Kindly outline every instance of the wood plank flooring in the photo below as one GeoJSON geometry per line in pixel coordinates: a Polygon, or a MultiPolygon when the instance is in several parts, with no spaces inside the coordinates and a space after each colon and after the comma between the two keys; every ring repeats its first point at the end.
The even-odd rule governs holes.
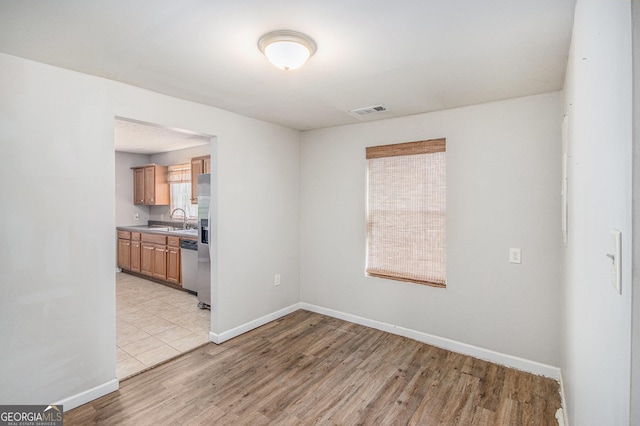
{"type": "Polygon", "coordinates": [[[64,425],[165,425],[174,424],[197,425],[306,425],[310,424],[351,425],[557,425],[555,414],[560,405],[558,385],[555,381],[514,370],[362,326],[306,311],[298,311],[220,345],[208,344],[169,362],[122,382],[120,390],[65,413],[64,425]]]}

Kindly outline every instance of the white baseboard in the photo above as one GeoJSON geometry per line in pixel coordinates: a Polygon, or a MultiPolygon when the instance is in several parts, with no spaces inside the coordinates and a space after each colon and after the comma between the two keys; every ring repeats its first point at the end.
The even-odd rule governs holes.
{"type": "MultiPolygon", "coordinates": [[[[562,406],[557,419],[561,422],[560,426],[570,426],[566,410],[566,403],[561,371],[558,367],[548,365],[501,353],[491,350],[395,325],[361,317],[308,303],[300,302],[246,323],[221,333],[209,332],[209,338],[211,342],[219,344],[301,309],[325,315],[416,340],[431,345],[519,370],[546,377],[559,381],[562,406]]],[[[114,379],[101,385],[54,403],[56,405],[63,405],[65,412],[119,389],[119,379],[114,379]]]]}
{"type": "Polygon", "coordinates": [[[569,420],[568,416],[567,409],[565,394],[563,381],[562,374],[560,374],[559,383],[560,388],[561,404],[561,408],[557,411],[561,412],[557,416],[559,426],[569,426],[569,420]]]}
{"type": "MultiPolygon", "coordinates": [[[[431,345],[519,370],[546,377],[559,381],[562,407],[559,420],[564,422],[559,426],[569,426],[563,382],[560,368],[532,361],[449,339],[375,320],[365,318],[308,303],[300,302],[287,307],[218,334],[210,331],[209,338],[211,342],[219,344],[301,309],[325,315],[419,341],[431,345]]],[[[103,384],[64,399],[52,404],[57,405],[63,405],[65,412],[119,389],[119,382],[117,378],[103,384]]]]}
{"type": "Polygon", "coordinates": [[[231,339],[251,330],[259,327],[300,309],[300,304],[297,303],[290,306],[256,319],[234,328],[218,334],[210,331],[209,336],[210,341],[214,343],[219,344],[231,339]]]}
{"type": "Polygon", "coordinates": [[[410,329],[361,317],[354,315],[302,302],[300,308],[369,327],[405,337],[458,353],[471,356],[480,359],[526,372],[551,378],[555,380],[561,380],[560,368],[505,354],[449,339],[410,329]]]}
{"type": "Polygon", "coordinates": [[[65,412],[84,404],[103,396],[115,391],[119,389],[119,379],[114,379],[103,384],[64,399],[53,403],[52,405],[62,405],[65,412]]]}

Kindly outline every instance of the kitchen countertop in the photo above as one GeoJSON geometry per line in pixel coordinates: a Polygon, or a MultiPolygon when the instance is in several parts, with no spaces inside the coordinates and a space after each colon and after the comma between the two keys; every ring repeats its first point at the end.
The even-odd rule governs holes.
{"type": "Polygon", "coordinates": [[[127,231],[134,232],[141,232],[158,234],[170,236],[175,236],[183,238],[190,238],[192,239],[197,238],[197,229],[174,229],[170,226],[158,225],[148,226],[150,225],[133,225],[131,226],[117,226],[117,230],[127,231]]]}

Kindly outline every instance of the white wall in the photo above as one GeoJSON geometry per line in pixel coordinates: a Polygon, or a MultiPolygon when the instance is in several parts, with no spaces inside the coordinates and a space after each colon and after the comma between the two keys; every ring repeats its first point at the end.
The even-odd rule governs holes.
{"type": "Polygon", "coordinates": [[[219,225],[217,270],[214,277],[220,299],[212,301],[212,331],[222,332],[298,302],[300,132],[118,83],[0,54],[0,144],[5,160],[0,168],[2,211],[0,218],[0,339],[2,346],[0,369],[0,402],[5,403],[39,404],[63,400],[115,381],[115,236],[115,185],[114,116],[118,116],[217,136],[217,143],[210,148],[217,165],[217,203],[219,225]],[[273,288],[273,273],[282,273],[282,286],[273,288]]]}
{"type": "Polygon", "coordinates": [[[149,206],[137,205],[133,205],[133,175],[131,167],[150,163],[149,155],[120,152],[115,152],[115,175],[116,185],[115,189],[116,225],[118,226],[139,225],[146,224],[149,219],[149,206]],[[135,221],[134,216],[137,212],[139,215],[139,220],[135,221]]]}
{"type": "Polygon", "coordinates": [[[577,0],[572,43],[565,85],[565,110],[569,120],[569,239],[566,254],[563,353],[562,367],[570,422],[575,425],[629,425],[630,385],[631,280],[631,181],[632,137],[631,104],[632,85],[631,70],[631,8],[628,0],[577,0]],[[610,261],[605,255],[610,252],[609,231],[614,228],[622,230],[622,295],[617,294],[610,283],[610,261]]]}
{"type": "Polygon", "coordinates": [[[561,93],[542,95],[406,117],[307,132],[303,133],[302,167],[301,300],[311,304],[403,327],[554,366],[560,363],[559,341],[561,316],[560,207],[561,93]],[[447,289],[442,289],[364,276],[366,171],[365,147],[443,137],[447,140],[447,289]],[[509,247],[522,248],[522,264],[509,264],[508,259],[509,247]]]}
{"type": "MultiPolygon", "coordinates": [[[[633,108],[633,176],[632,191],[633,205],[632,209],[633,213],[632,224],[633,222],[632,253],[640,252],[640,84],[635,83],[640,81],[640,1],[634,0],[632,4],[633,37],[633,108]]],[[[631,383],[631,419],[630,424],[640,424],[640,256],[633,256],[632,273],[632,322],[631,383]]]]}

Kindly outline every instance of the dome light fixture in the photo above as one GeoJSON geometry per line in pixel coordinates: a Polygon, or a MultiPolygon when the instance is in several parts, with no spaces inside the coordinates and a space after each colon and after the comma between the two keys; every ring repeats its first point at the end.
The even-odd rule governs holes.
{"type": "Polygon", "coordinates": [[[296,69],[303,65],[316,51],[316,44],[310,37],[300,32],[288,30],[276,30],[263,35],[258,42],[258,47],[262,51],[272,64],[281,69],[287,71],[296,69]]]}

